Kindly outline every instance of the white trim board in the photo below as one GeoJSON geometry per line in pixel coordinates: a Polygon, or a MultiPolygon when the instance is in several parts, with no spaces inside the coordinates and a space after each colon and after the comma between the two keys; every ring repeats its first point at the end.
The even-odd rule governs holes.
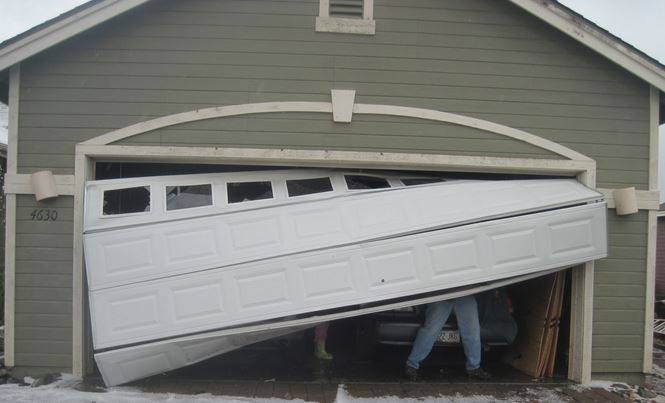
{"type": "Polygon", "coordinates": [[[314,150],[195,147],[88,145],[82,143],[76,146],[77,155],[81,155],[108,160],[137,161],[148,159],[155,161],[170,161],[204,163],[244,164],[259,165],[324,167],[382,169],[435,170],[458,170],[470,172],[484,172],[558,174],[573,176],[590,169],[595,169],[595,161],[583,161],[467,156],[433,154],[314,150]]]}
{"type": "MultiPolygon", "coordinates": [[[[31,174],[8,174],[5,175],[4,190],[6,194],[35,194],[31,184],[31,174]]],[[[70,196],[74,194],[75,175],[54,175],[57,191],[60,196],[70,196]]]]}
{"type": "MultiPolygon", "coordinates": [[[[658,210],[659,206],[659,198],[660,194],[658,191],[650,190],[636,190],[637,207],[641,210],[658,210]]],[[[597,188],[596,190],[603,194],[608,204],[608,208],[615,208],[615,202],[613,193],[615,189],[597,188]]]]}
{"type": "Polygon", "coordinates": [[[91,28],[149,1],[151,0],[106,0],[78,12],[43,28],[0,49],[0,72],[5,69],[53,46],[91,28]]]}
{"type": "Polygon", "coordinates": [[[535,16],[622,67],[660,90],[665,92],[665,67],[641,55],[623,42],[604,32],[587,20],[570,13],[555,1],[549,0],[508,0],[513,4],[535,16]]]}
{"type": "MultiPolygon", "coordinates": [[[[4,315],[5,321],[4,344],[5,366],[10,367],[15,366],[15,276],[16,272],[15,261],[16,215],[16,195],[8,194],[6,198],[5,259],[5,310],[4,315]]],[[[9,92],[8,139],[7,162],[7,175],[16,174],[17,170],[18,120],[19,116],[20,64],[11,68],[10,73],[9,92]]]]}
{"type": "MultiPolygon", "coordinates": [[[[648,218],[648,226],[646,272],[645,309],[643,373],[653,373],[653,328],[655,293],[656,271],[658,211],[661,198],[656,199],[656,207],[649,211],[648,218]]],[[[658,188],[659,142],[659,129],[660,97],[659,90],[652,86],[650,88],[650,111],[649,128],[650,132],[649,155],[649,189],[654,191],[659,196],[658,188]]]]}
{"type": "MultiPolygon", "coordinates": [[[[275,102],[244,104],[209,108],[174,114],[142,122],[110,132],[95,138],[79,143],[83,145],[108,145],[139,134],[179,124],[217,118],[253,114],[287,112],[334,113],[333,103],[321,102],[275,102]]],[[[428,109],[388,105],[356,104],[352,108],[352,114],[381,115],[407,117],[455,124],[489,132],[524,142],[568,159],[578,161],[593,161],[589,157],[562,145],[524,131],[492,122],[457,114],[428,109]]],[[[335,97],[337,90],[333,89],[330,96],[335,97]]],[[[351,122],[352,115],[348,115],[348,122],[351,122]]]]}

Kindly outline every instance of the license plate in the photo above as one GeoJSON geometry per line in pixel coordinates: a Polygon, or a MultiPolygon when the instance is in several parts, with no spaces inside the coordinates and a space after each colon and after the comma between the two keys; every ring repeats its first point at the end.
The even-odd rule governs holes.
{"type": "Polygon", "coordinates": [[[454,330],[443,330],[440,334],[438,338],[439,341],[443,343],[460,343],[460,339],[459,332],[454,330]]]}

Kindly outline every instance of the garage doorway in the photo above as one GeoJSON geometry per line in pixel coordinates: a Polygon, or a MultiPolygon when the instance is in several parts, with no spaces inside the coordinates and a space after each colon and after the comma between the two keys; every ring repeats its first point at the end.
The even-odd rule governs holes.
{"type": "MultiPolygon", "coordinates": [[[[359,335],[362,321],[357,318],[336,321],[330,330],[331,350],[335,353],[338,364],[327,365],[312,359],[311,330],[278,339],[259,343],[179,371],[174,371],[174,376],[193,376],[198,373],[210,373],[211,366],[219,368],[215,376],[224,375],[224,368],[234,368],[228,375],[234,377],[266,378],[270,372],[283,375],[289,373],[300,380],[323,376],[342,378],[354,377],[362,379],[370,378],[376,381],[393,381],[399,374],[405,353],[403,348],[388,348],[384,346],[378,346],[382,351],[377,362],[376,355],[370,356],[358,348],[358,337],[353,337],[354,343],[349,343],[350,338],[343,336],[350,334],[359,335]],[[263,365],[250,365],[253,361],[247,357],[252,357],[263,365]],[[287,363],[286,367],[278,366],[287,363]],[[285,352],[291,356],[285,357],[285,352]]],[[[221,165],[143,163],[98,162],[95,167],[95,179],[111,179],[160,175],[172,175],[202,173],[277,169],[273,166],[221,165]]],[[[554,178],[559,176],[541,176],[518,174],[495,173],[491,174],[452,172],[446,172],[446,176],[458,178],[503,180],[507,179],[554,178]]],[[[519,377],[518,372],[508,369],[505,363],[506,349],[493,348],[488,350],[488,361],[497,368],[496,372],[506,375],[505,381],[519,377]],[[504,350],[500,354],[495,350],[504,350]]],[[[565,379],[568,375],[566,363],[569,339],[561,336],[557,342],[559,352],[566,352],[557,355],[558,364],[554,367],[557,377],[565,379]]],[[[437,349],[430,360],[435,368],[442,355],[447,357],[445,364],[459,364],[461,349],[449,345],[447,349],[437,349]]],[[[567,320],[570,316],[570,272],[566,277],[566,307],[561,313],[567,320]]],[[[455,374],[454,369],[450,369],[448,375],[455,374]]],[[[522,286],[528,288],[528,284],[522,286]]]]}

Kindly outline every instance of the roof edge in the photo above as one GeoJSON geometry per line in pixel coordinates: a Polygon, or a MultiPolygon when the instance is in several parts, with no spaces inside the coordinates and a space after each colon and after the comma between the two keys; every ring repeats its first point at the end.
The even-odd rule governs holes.
{"type": "Polygon", "coordinates": [[[665,92],[665,67],[654,59],[632,47],[610,33],[601,29],[590,21],[557,2],[553,0],[508,0],[513,4],[535,16],[607,58],[660,90],[665,92]]]}
{"type": "Polygon", "coordinates": [[[54,22],[35,32],[17,40],[0,49],[0,72],[42,51],[129,10],[130,10],[151,0],[103,0],[78,12],[61,19],[56,18],[54,22]]]}

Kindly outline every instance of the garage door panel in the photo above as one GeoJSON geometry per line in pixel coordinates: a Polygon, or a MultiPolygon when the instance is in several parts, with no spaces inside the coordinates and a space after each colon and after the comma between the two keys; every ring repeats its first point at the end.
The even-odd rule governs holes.
{"type": "Polygon", "coordinates": [[[111,386],[126,383],[138,379],[166,372],[202,361],[209,358],[255,343],[272,338],[303,330],[316,324],[301,326],[296,326],[280,329],[274,329],[221,336],[204,334],[176,340],[152,343],[147,345],[137,346],[115,351],[111,351],[95,354],[95,359],[106,385],[111,386]]]}
{"type": "Polygon", "coordinates": [[[390,301],[383,305],[363,307],[303,318],[291,318],[243,327],[222,330],[135,345],[96,353],[95,359],[107,386],[120,384],[181,367],[263,340],[312,327],[324,321],[335,320],[417,305],[474,294],[496,288],[525,281],[560,270],[560,269],[551,270],[476,284],[470,287],[454,288],[436,295],[416,296],[411,300],[390,301]],[[164,359],[154,359],[163,355],[164,359]]]}
{"type": "MultiPolygon", "coordinates": [[[[238,209],[234,206],[206,207],[209,216],[198,216],[200,209],[193,209],[187,218],[183,210],[174,210],[174,217],[156,207],[133,216],[133,222],[127,217],[109,218],[98,212],[99,217],[90,218],[92,207],[86,210],[86,219],[93,223],[87,224],[84,242],[89,289],[97,290],[170,276],[174,276],[283,255],[338,246],[472,222],[479,220],[552,207],[564,203],[577,203],[599,198],[599,194],[571,180],[525,180],[516,181],[461,181],[425,186],[406,187],[360,193],[340,193],[326,199],[263,207],[249,211],[224,211],[222,207],[238,209]],[[531,182],[548,182],[539,187],[531,182]]],[[[92,199],[99,199],[104,187],[100,184],[87,187],[92,199]]],[[[154,179],[155,183],[145,186],[157,193],[160,181],[169,179],[154,179]]],[[[217,197],[214,203],[222,203],[222,197],[217,197]]]]}
{"type": "Polygon", "coordinates": [[[113,347],[165,337],[170,337],[338,307],[366,303],[519,275],[582,262],[605,256],[607,252],[605,229],[603,225],[606,209],[604,202],[588,205],[434,231],[322,251],[318,251],[231,266],[195,273],[91,292],[92,320],[103,324],[110,318],[117,318],[118,322],[94,327],[95,349],[113,347]],[[148,308],[131,310],[132,304],[122,304],[133,295],[159,296],[160,300],[151,299],[151,309],[159,309],[158,314],[148,308]],[[573,227],[591,234],[591,240],[587,236],[562,238],[570,234],[566,231],[552,231],[551,226],[574,223],[573,227]],[[206,317],[203,313],[209,307],[220,306],[230,282],[235,293],[233,302],[206,317]],[[477,258],[475,262],[469,259],[454,262],[454,269],[450,269],[449,256],[464,255],[471,251],[477,258]],[[188,315],[177,315],[176,306],[182,311],[186,307],[201,307],[200,313],[191,308],[188,315]],[[114,304],[122,307],[109,316],[102,308],[114,304]],[[432,247],[442,246],[449,248],[446,253],[433,252],[432,247]],[[565,254],[550,245],[566,245],[565,254]],[[205,288],[206,292],[196,292],[211,283],[220,286],[205,288]],[[363,285],[349,280],[366,280],[363,285]],[[340,280],[330,281],[333,276],[340,276],[340,280]],[[176,302],[176,293],[180,293],[180,300],[176,302]],[[480,245],[492,245],[486,249],[480,245]]]}

